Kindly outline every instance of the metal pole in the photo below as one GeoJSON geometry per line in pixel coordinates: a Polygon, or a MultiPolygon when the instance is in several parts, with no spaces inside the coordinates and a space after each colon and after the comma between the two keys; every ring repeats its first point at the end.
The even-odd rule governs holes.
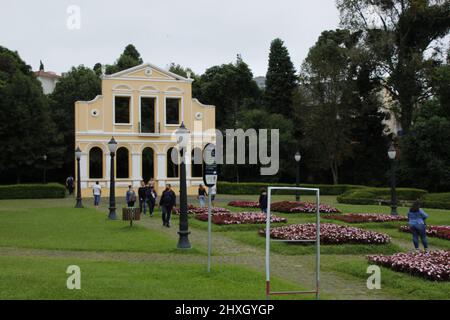
{"type": "Polygon", "coordinates": [[[271,202],[271,194],[272,188],[270,187],[269,186],[268,191],[267,207],[266,220],[266,298],[269,299],[270,297],[270,230],[271,202]]]}
{"type": "Polygon", "coordinates": [[[115,193],[115,177],[114,160],[114,156],[115,156],[114,152],[111,152],[110,155],[111,160],[110,165],[110,199],[109,212],[109,216],[108,216],[110,220],[115,220],[117,219],[116,214],[115,193]]]}
{"type": "Polygon", "coordinates": [[[183,249],[190,249],[191,247],[188,236],[190,233],[188,229],[187,191],[186,179],[186,175],[185,152],[184,148],[181,148],[181,157],[180,180],[180,215],[179,230],[178,232],[179,236],[179,240],[176,248],[183,249]]]}
{"type": "Polygon", "coordinates": [[[320,191],[316,191],[317,215],[316,213],[316,299],[319,299],[320,281],[320,191]]]}
{"type": "Polygon", "coordinates": [[[212,242],[212,217],[211,208],[212,204],[211,193],[211,188],[209,188],[208,197],[208,266],[207,268],[208,274],[211,270],[211,260],[212,242]]]}
{"type": "Polygon", "coordinates": [[[80,164],[80,160],[81,159],[77,158],[77,193],[76,204],[75,208],[83,208],[82,202],[81,191],[81,183],[80,164]]]}
{"type": "Polygon", "coordinates": [[[397,208],[397,203],[396,184],[396,159],[392,160],[391,169],[391,215],[398,215],[397,208]]]}
{"type": "MultiPolygon", "coordinates": [[[[300,172],[300,163],[301,162],[297,161],[296,174],[296,187],[299,188],[300,172]]],[[[299,190],[296,190],[296,201],[299,202],[300,200],[300,195],[299,190]]]]}

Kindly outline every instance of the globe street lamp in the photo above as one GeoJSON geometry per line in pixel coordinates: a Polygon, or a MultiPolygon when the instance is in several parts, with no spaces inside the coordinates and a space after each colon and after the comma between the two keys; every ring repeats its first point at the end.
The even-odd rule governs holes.
{"type": "Polygon", "coordinates": [[[388,151],[388,156],[391,161],[391,215],[398,215],[397,208],[397,204],[396,183],[396,158],[397,152],[394,143],[392,143],[388,151]]]}
{"type": "Polygon", "coordinates": [[[179,232],[178,230],[179,238],[177,248],[182,249],[190,249],[191,247],[188,236],[190,233],[188,229],[187,195],[186,176],[186,169],[185,158],[186,148],[188,144],[189,135],[189,131],[182,122],[180,128],[176,130],[175,134],[177,140],[177,144],[180,150],[181,159],[180,168],[180,213],[179,232]]]}
{"type": "MultiPolygon", "coordinates": [[[[299,187],[300,173],[300,167],[301,155],[299,151],[298,150],[294,157],[295,160],[297,165],[296,172],[296,185],[297,189],[299,187]]],[[[299,190],[296,190],[296,201],[299,202],[300,200],[300,195],[299,190]]]]}
{"type": "Polygon", "coordinates": [[[44,159],[43,177],[43,184],[46,184],[47,182],[46,176],[47,174],[47,156],[45,153],[42,157],[43,161],[44,159]]]}
{"type": "Polygon", "coordinates": [[[81,149],[78,146],[75,152],[77,163],[77,192],[76,203],[75,208],[83,208],[81,194],[81,180],[80,165],[80,161],[82,153],[81,149]]]}
{"type": "Polygon", "coordinates": [[[109,214],[108,218],[111,220],[115,220],[117,219],[116,214],[115,193],[115,176],[114,161],[115,153],[117,149],[117,143],[114,138],[113,136],[109,142],[108,141],[108,146],[110,153],[110,159],[111,157],[110,164],[110,194],[109,199],[110,197],[109,210],[109,214]]]}

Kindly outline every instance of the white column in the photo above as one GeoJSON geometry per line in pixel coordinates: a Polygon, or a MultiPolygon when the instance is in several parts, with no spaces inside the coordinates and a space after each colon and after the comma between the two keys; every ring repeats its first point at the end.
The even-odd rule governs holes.
{"type": "Polygon", "coordinates": [[[140,184],[141,179],[142,181],[141,169],[142,163],[141,165],[142,159],[141,153],[133,153],[132,156],[132,174],[133,186],[138,187],[140,184]]]}
{"type": "Polygon", "coordinates": [[[87,188],[88,172],[87,154],[83,152],[80,158],[80,169],[81,187],[82,189],[87,188]]]}
{"type": "Polygon", "coordinates": [[[185,160],[186,170],[186,176],[187,186],[188,188],[191,184],[192,174],[191,170],[192,172],[192,163],[191,154],[187,154],[186,152],[185,156],[185,160]]]}
{"type": "Polygon", "coordinates": [[[156,177],[159,183],[159,186],[163,186],[165,185],[165,181],[164,181],[167,177],[166,173],[167,173],[166,165],[167,163],[166,158],[166,154],[164,153],[158,153],[157,156],[157,177],[156,177]]]}
{"type": "Polygon", "coordinates": [[[104,160],[106,165],[105,166],[105,170],[106,170],[105,174],[105,178],[107,181],[108,184],[110,181],[110,173],[111,167],[110,165],[111,161],[111,157],[109,153],[108,152],[105,156],[105,160],[104,160]]]}

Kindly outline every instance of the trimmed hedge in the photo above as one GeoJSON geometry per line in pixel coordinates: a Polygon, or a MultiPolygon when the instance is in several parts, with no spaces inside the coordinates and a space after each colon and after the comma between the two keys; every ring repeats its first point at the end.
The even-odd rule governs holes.
{"type": "Polygon", "coordinates": [[[427,194],[423,197],[421,202],[423,207],[441,209],[449,209],[450,211],[450,193],[430,193],[432,194],[427,194]]]}
{"type": "MultiPolygon", "coordinates": [[[[256,195],[260,193],[261,188],[266,188],[270,185],[276,187],[295,187],[295,184],[265,183],[245,183],[223,182],[218,182],[217,187],[218,193],[222,194],[241,195],[256,195]]],[[[351,185],[325,185],[321,184],[317,185],[307,184],[300,184],[300,187],[309,188],[319,188],[321,192],[321,195],[340,195],[350,190],[360,189],[367,188],[363,186],[351,185]]],[[[293,195],[295,191],[288,191],[278,190],[273,192],[275,194],[284,195],[293,195]]],[[[311,195],[316,193],[304,191],[300,194],[306,195],[311,194],[311,195]]]]}
{"type": "Polygon", "coordinates": [[[7,185],[0,185],[0,199],[37,199],[60,198],[65,198],[65,188],[62,184],[52,183],[50,184],[29,184],[7,185]]]}
{"type": "MultiPolygon", "coordinates": [[[[351,190],[337,197],[337,201],[340,203],[352,204],[365,205],[377,204],[381,201],[389,201],[391,194],[390,188],[365,188],[362,190],[351,190]]],[[[403,201],[407,201],[411,202],[416,200],[421,199],[427,194],[427,190],[408,188],[397,188],[396,191],[398,200],[403,201]]]]}

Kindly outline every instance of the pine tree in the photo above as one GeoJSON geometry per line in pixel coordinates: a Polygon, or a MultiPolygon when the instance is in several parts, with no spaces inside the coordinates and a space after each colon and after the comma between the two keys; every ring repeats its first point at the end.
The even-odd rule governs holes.
{"type": "Polygon", "coordinates": [[[44,66],[42,60],[40,60],[40,64],[39,71],[44,71],[44,66]]]}
{"type": "Polygon", "coordinates": [[[294,90],[297,85],[297,80],[295,68],[291,60],[287,49],[281,39],[277,38],[271,44],[269,58],[269,64],[266,79],[265,104],[269,112],[282,114],[287,117],[291,117],[292,111],[293,98],[294,90]]]}

